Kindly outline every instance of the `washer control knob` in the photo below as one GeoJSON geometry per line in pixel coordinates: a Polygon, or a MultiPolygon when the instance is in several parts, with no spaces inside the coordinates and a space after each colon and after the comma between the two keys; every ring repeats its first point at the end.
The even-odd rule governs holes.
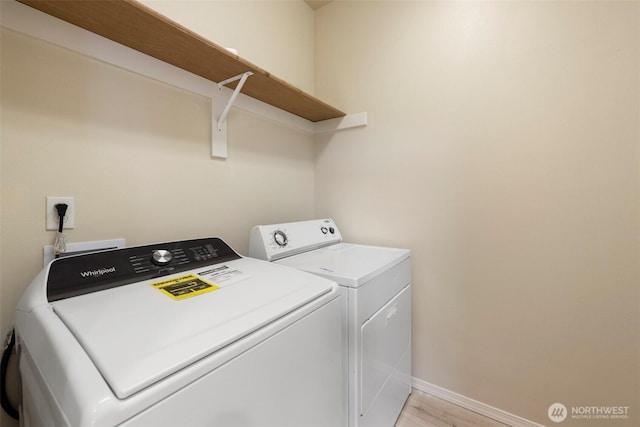
{"type": "Polygon", "coordinates": [[[323,226],[321,227],[321,231],[323,234],[327,234],[328,230],[327,227],[323,226]]]}
{"type": "Polygon", "coordinates": [[[152,254],[151,261],[152,259],[153,264],[160,266],[164,266],[168,264],[171,260],[173,257],[172,253],[170,251],[161,249],[159,250],[154,250],[152,254]]]}
{"type": "Polygon", "coordinates": [[[284,247],[288,244],[288,239],[286,235],[283,231],[279,230],[276,230],[273,234],[273,238],[276,244],[280,247],[284,247]]]}
{"type": "Polygon", "coordinates": [[[329,227],[329,231],[331,234],[335,234],[335,229],[333,227],[329,227]]]}

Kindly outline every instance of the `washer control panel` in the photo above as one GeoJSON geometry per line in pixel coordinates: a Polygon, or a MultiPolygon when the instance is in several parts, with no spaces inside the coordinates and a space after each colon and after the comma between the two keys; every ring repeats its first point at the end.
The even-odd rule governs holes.
{"type": "Polygon", "coordinates": [[[219,238],[206,238],[134,247],[67,257],[54,260],[49,266],[47,282],[47,297],[50,302],[163,276],[208,265],[220,263],[240,258],[238,254],[219,238]]]}
{"type": "Polygon", "coordinates": [[[342,238],[336,224],[330,219],[315,220],[278,224],[255,226],[252,230],[250,239],[249,256],[260,259],[271,261],[337,243],[341,242],[342,238]]]}

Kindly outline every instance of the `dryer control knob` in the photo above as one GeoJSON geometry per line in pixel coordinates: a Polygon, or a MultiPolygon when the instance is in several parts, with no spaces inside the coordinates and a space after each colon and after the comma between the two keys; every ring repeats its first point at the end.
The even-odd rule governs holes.
{"type": "Polygon", "coordinates": [[[173,256],[171,252],[167,250],[154,250],[151,259],[154,264],[160,266],[164,266],[168,264],[171,260],[173,256]]]}
{"type": "Polygon", "coordinates": [[[279,247],[283,247],[287,245],[288,241],[288,239],[286,235],[283,231],[279,230],[276,230],[273,234],[273,238],[275,242],[279,247]]]}

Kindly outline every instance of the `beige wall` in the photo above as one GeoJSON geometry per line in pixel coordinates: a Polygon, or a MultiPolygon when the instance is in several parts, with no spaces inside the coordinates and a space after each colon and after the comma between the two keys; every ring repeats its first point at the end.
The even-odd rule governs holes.
{"type": "Polygon", "coordinates": [[[230,9],[224,20],[199,19],[211,8],[231,8],[230,2],[190,2],[187,8],[168,1],[151,6],[223,45],[240,49],[240,55],[309,92],[313,93],[344,111],[369,113],[369,126],[318,138],[315,155],[311,137],[232,110],[228,161],[210,159],[208,100],[9,31],[1,32],[0,179],[0,331],[3,335],[13,322],[13,310],[22,290],[41,267],[42,246],[53,242],[53,233],[44,230],[44,200],[46,195],[70,195],[76,198],[77,229],[67,232],[70,241],[126,237],[128,245],[216,234],[244,253],[251,224],[334,216],[347,240],[412,248],[414,273],[414,377],[546,425],[549,404],[632,406],[632,420],[612,423],[566,421],[561,425],[632,426],[640,420],[639,241],[640,9],[638,3],[488,2],[335,2],[316,11],[315,79],[309,75],[309,11],[285,2],[259,2],[239,16],[230,9]],[[270,13],[284,7],[285,21],[270,13]]]}
{"type": "MultiPolygon", "coordinates": [[[[210,157],[210,100],[3,28],[0,34],[1,95],[0,150],[1,205],[0,218],[0,331],[3,337],[13,324],[15,307],[22,292],[41,268],[43,246],[54,242],[54,232],[45,230],[45,196],[52,195],[75,197],[76,228],[65,233],[69,242],[87,241],[124,237],[129,245],[206,236],[220,236],[242,254],[247,251],[250,227],[256,224],[313,218],[314,176],[314,144],[312,135],[293,130],[236,110],[229,114],[229,158],[224,162],[210,157]]],[[[291,38],[287,48],[279,34],[262,33],[255,35],[265,44],[270,39],[283,49],[271,51],[271,62],[288,57],[288,51],[306,50],[305,37],[291,38]]],[[[310,8],[304,5],[303,23],[293,20],[290,30],[293,34],[308,25],[306,32],[313,34],[313,20],[309,21],[306,12],[310,8]]],[[[305,84],[311,78],[304,67],[289,71],[292,80],[305,84]]],[[[265,14],[261,9],[243,11],[243,17],[248,20],[265,14]]],[[[14,425],[2,412],[0,425],[14,425]]],[[[235,45],[252,57],[250,49],[235,45]]]]}
{"type": "Polygon", "coordinates": [[[548,405],[558,401],[568,406],[630,406],[630,421],[566,421],[561,425],[634,426],[640,425],[639,234],[640,2],[334,2],[316,11],[316,95],[349,112],[368,111],[369,126],[318,138],[316,165],[316,215],[334,217],[346,240],[411,248],[413,255],[413,373],[416,378],[548,426],[548,405]]]}
{"type": "Polygon", "coordinates": [[[310,94],[314,95],[314,12],[303,0],[217,0],[213,1],[193,0],[141,0],[142,3],[221,46],[238,50],[239,56],[265,69],[274,75],[310,94]]]}
{"type": "Polygon", "coordinates": [[[44,230],[44,203],[46,195],[67,195],[76,197],[76,229],[66,232],[69,242],[124,237],[132,244],[213,234],[227,239],[238,251],[246,251],[250,226],[259,222],[289,220],[311,216],[313,207],[313,153],[312,136],[276,126],[250,115],[232,111],[229,126],[229,160],[222,161],[210,159],[210,101],[206,99],[86,58],[9,31],[3,31],[2,36],[2,257],[3,325],[14,317],[11,312],[19,293],[42,265],[42,246],[53,242],[53,233],[44,230]]]}

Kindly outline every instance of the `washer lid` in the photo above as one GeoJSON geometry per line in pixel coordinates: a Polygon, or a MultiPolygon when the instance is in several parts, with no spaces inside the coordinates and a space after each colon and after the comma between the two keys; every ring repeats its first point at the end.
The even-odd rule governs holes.
{"type": "Polygon", "coordinates": [[[402,249],[342,243],[332,245],[276,261],[277,263],[305,271],[334,280],[341,285],[352,287],[359,287],[366,283],[376,276],[409,258],[411,252],[407,249],[402,249]]]}
{"type": "Polygon", "coordinates": [[[148,280],[62,300],[51,303],[53,309],[76,338],[118,398],[126,398],[224,347],[296,309],[329,293],[335,288],[335,284],[321,278],[274,264],[250,259],[239,259],[220,264],[212,265],[153,280],[148,280]],[[159,282],[185,277],[190,274],[220,287],[215,290],[184,299],[175,299],[157,287],[159,282]]]}

